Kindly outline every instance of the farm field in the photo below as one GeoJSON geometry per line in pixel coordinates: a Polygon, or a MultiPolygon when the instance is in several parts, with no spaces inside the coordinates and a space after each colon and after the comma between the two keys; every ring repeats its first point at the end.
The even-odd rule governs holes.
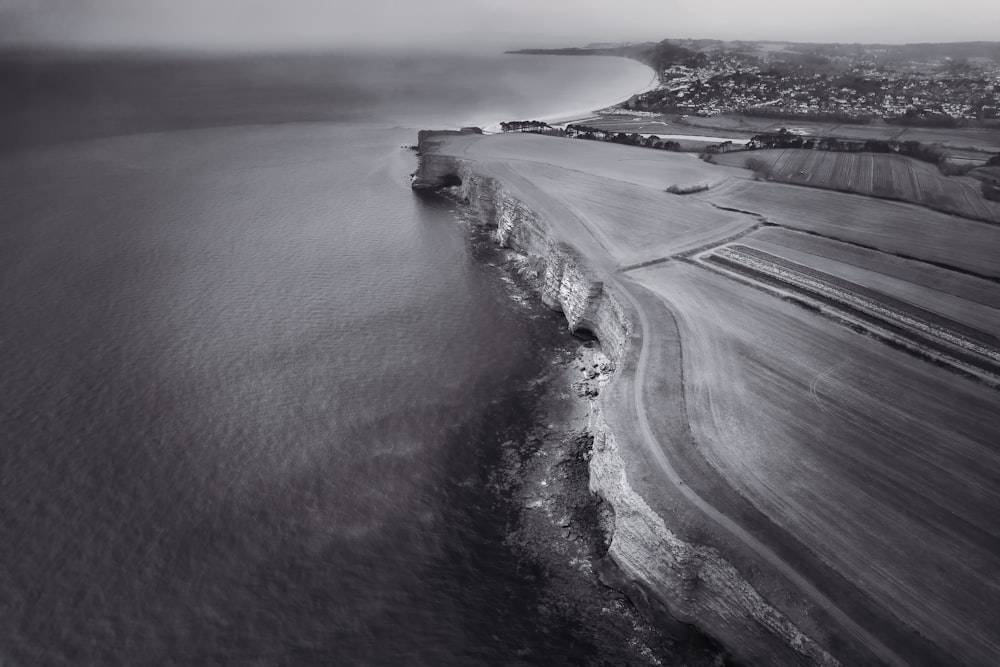
{"type": "MultiPolygon", "coordinates": [[[[972,326],[915,304],[910,291],[908,300],[900,299],[866,284],[851,281],[789,259],[788,252],[778,255],[742,243],[724,246],[702,256],[701,260],[778,288],[783,291],[789,290],[833,307],[854,319],[887,332],[899,340],[906,340],[920,349],[937,356],[943,354],[942,360],[960,370],[979,374],[995,384],[1000,383],[1000,339],[978,327],[972,326]]],[[[932,295],[916,290],[917,295],[937,305],[932,295]]]]}
{"type": "Polygon", "coordinates": [[[944,148],[956,150],[968,149],[988,155],[1000,152],[1000,131],[977,128],[925,128],[900,126],[877,121],[867,124],[837,123],[790,119],[775,119],[725,114],[706,118],[691,116],[683,120],[685,124],[702,129],[719,129],[740,130],[754,134],[764,132],[777,132],[781,127],[799,131],[810,136],[830,136],[848,139],[883,139],[912,140],[927,144],[941,144],[944,148]]]}
{"type": "Polygon", "coordinates": [[[491,136],[487,142],[481,135],[458,136],[449,141],[449,152],[458,156],[479,160],[496,160],[530,162],[579,171],[613,180],[626,182],[662,190],[671,185],[686,186],[719,183],[729,178],[745,179],[748,175],[744,169],[708,164],[691,155],[666,151],[636,148],[605,142],[576,140],[532,134],[513,133],[491,136]]]}
{"type": "Polygon", "coordinates": [[[483,136],[474,135],[449,138],[447,153],[480,162],[480,172],[498,178],[534,211],[558,228],[559,235],[574,239],[573,245],[591,255],[594,262],[612,268],[650,261],[711,244],[744,231],[757,224],[755,217],[719,209],[693,196],[666,193],[666,187],[675,183],[686,186],[722,182],[746,175],[743,170],[707,164],[689,155],[596,142],[524,134],[483,136]]]}
{"type": "Polygon", "coordinates": [[[659,189],[613,181],[592,174],[555,168],[549,165],[522,163],[511,166],[513,170],[573,214],[595,234],[604,248],[619,265],[631,265],[651,261],[697,248],[743,232],[758,223],[753,216],[721,210],[692,197],[667,193],[659,189]]]}
{"type": "Polygon", "coordinates": [[[930,265],[802,233],[776,228],[762,228],[740,238],[739,243],[804,265],[834,276],[860,284],[1000,337],[1000,291],[995,283],[930,265]]]}
{"type": "Polygon", "coordinates": [[[1000,245],[1000,226],[949,215],[909,204],[826,190],[759,181],[739,181],[693,196],[724,207],[758,214],[768,222],[792,229],[815,233],[830,239],[861,245],[896,255],[955,268],[991,278],[1000,278],[1000,262],[997,258],[1000,245]]]}
{"type": "Polygon", "coordinates": [[[720,115],[706,118],[691,116],[682,122],[707,129],[717,126],[735,129],[741,128],[754,134],[766,132],[776,132],[784,128],[801,135],[814,137],[831,136],[848,139],[895,139],[904,132],[904,128],[881,123],[859,124],[811,121],[804,119],[780,119],[732,115],[720,115]]]}
{"type": "Polygon", "coordinates": [[[697,129],[701,132],[708,130],[725,130],[738,131],[749,136],[780,127],[782,123],[788,123],[793,122],[770,118],[746,116],[735,114],[725,114],[707,117],[703,117],[692,114],[683,119],[680,123],[697,129]]]}
{"type": "Polygon", "coordinates": [[[901,200],[974,219],[1000,222],[1000,205],[983,199],[978,187],[966,181],[944,176],[935,166],[900,155],[868,153],[847,153],[800,149],[768,149],[746,152],[736,152],[715,156],[716,163],[733,166],[746,165],[751,158],[768,165],[768,177],[781,182],[817,187],[901,200]]]}
{"type": "Polygon", "coordinates": [[[912,140],[927,144],[939,143],[946,147],[965,148],[982,151],[993,154],[1000,152],[1000,130],[993,129],[965,128],[947,129],[908,127],[899,138],[903,141],[912,140]]]}
{"type": "Polygon", "coordinates": [[[963,656],[960,662],[987,664],[1000,650],[993,620],[1000,609],[1000,526],[994,521],[1000,498],[1000,458],[995,390],[926,363],[915,363],[912,357],[844,327],[831,326],[827,319],[733,280],[690,264],[674,262],[636,270],[629,275],[662,298],[680,325],[689,423],[701,450],[733,486],[831,566],[953,656],[963,656]]]}

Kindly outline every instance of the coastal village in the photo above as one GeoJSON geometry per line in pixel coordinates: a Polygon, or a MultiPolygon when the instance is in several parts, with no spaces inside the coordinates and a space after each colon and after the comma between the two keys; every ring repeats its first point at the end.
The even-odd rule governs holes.
{"type": "Polygon", "coordinates": [[[955,127],[962,122],[1000,119],[1000,64],[988,58],[944,58],[929,62],[908,61],[883,63],[884,50],[872,47],[837,56],[779,52],[763,58],[729,50],[699,52],[681,62],[672,63],[661,71],[662,88],[639,95],[626,105],[627,110],[687,113],[706,116],[735,112],[756,115],[800,117],[847,122],[866,122],[876,119],[955,127]]]}

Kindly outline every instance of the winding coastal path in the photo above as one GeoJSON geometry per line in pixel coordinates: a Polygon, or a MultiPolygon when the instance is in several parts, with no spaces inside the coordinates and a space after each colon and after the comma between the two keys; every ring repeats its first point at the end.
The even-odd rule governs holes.
{"type": "MultiPolygon", "coordinates": [[[[825,653],[802,652],[802,664],[823,662],[822,655],[847,663],[994,665],[1000,653],[1000,390],[884,339],[831,309],[788,297],[763,282],[736,279],[697,260],[720,246],[756,238],[762,223],[749,202],[740,212],[712,204],[712,188],[747,177],[746,171],[709,165],[690,155],[531,135],[461,135],[435,141],[434,158],[457,160],[482,177],[494,179],[543,221],[551,238],[571,246],[633,317],[638,345],[601,405],[624,454],[632,488],[679,538],[721,557],[825,653]],[[667,186],[710,185],[709,193],[693,197],[665,193],[667,186]]],[[[943,301],[919,276],[946,270],[916,257],[890,262],[872,250],[865,271],[910,271],[905,296],[923,309],[943,301]]],[[[999,322],[1000,310],[987,291],[975,298],[975,278],[956,274],[948,285],[968,281],[978,322],[999,322]]],[[[817,253],[817,265],[829,270],[832,260],[817,253]]],[[[998,337],[1000,331],[981,329],[983,337],[998,337]]],[[[832,268],[863,275],[847,264],[832,268]]]]}

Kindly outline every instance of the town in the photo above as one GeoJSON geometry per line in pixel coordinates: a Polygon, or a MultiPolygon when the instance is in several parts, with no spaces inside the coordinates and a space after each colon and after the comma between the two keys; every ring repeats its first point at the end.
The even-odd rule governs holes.
{"type": "Polygon", "coordinates": [[[710,116],[728,113],[784,119],[798,119],[863,124],[878,119],[901,125],[946,127],[1000,127],[1000,56],[993,45],[828,45],[697,40],[666,40],[658,44],[606,46],[571,50],[579,54],[625,55],[647,63],[657,71],[662,86],[636,96],[621,106],[627,111],[668,113],[710,116]]]}
{"type": "Polygon", "coordinates": [[[881,61],[887,48],[865,47],[836,56],[775,52],[763,58],[730,51],[697,52],[686,62],[672,64],[661,72],[662,88],[631,99],[626,108],[631,110],[664,111],[710,116],[728,112],[775,117],[801,117],[842,122],[868,122],[876,118],[908,124],[958,126],[964,121],[985,121],[999,119],[1000,65],[985,58],[945,58],[936,62],[920,63],[909,61],[888,64],[881,61]]]}

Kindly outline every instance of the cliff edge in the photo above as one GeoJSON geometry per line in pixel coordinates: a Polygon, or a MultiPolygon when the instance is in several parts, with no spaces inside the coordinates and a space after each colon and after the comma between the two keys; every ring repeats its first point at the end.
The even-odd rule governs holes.
{"type": "MultiPolygon", "coordinates": [[[[603,144],[529,136],[497,136],[423,131],[419,137],[419,164],[411,185],[416,191],[452,188],[480,223],[493,227],[496,242],[521,254],[540,279],[542,302],[565,315],[570,330],[594,334],[616,367],[610,384],[592,404],[591,429],[595,439],[590,466],[591,488],[615,508],[615,531],[608,557],[614,564],[607,577],[656,622],[692,624],[722,642],[739,660],[756,665],[941,664],[957,658],[945,641],[936,641],[894,600],[879,599],[853,581],[851,573],[818,555],[822,550],[790,529],[785,516],[756,501],[747,488],[755,479],[739,477],[742,462],[721,461],[698,424],[730,417],[700,409],[692,378],[698,372],[685,357],[685,332],[690,330],[682,295],[700,273],[688,264],[692,252],[755,230],[758,220],[649,187],[650,172],[666,185],[733,179],[733,174],[690,158],[603,144]],[[663,284],[632,268],[651,265],[677,274],[663,284]],[[661,222],[673,213],[675,224],[661,222]]],[[[975,647],[958,660],[975,664],[988,653],[993,637],[986,636],[984,647],[975,647]]],[[[747,428],[746,437],[750,446],[763,437],[747,428]]],[[[715,274],[700,280],[725,282],[715,274]]]]}

